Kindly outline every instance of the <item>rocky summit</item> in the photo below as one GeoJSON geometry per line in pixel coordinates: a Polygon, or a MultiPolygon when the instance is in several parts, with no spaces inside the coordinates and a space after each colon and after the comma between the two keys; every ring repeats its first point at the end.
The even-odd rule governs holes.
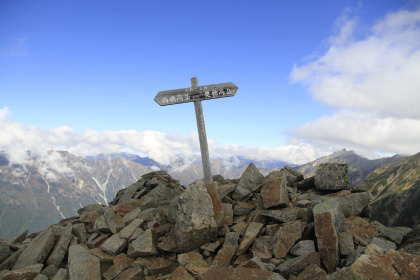
{"type": "Polygon", "coordinates": [[[238,180],[226,180],[219,175],[213,177],[214,182],[209,185],[199,180],[185,187],[162,170],[143,175],[139,181],[120,191],[109,205],[93,204],[78,210],[79,216],[66,219],[38,233],[28,235],[24,233],[9,244],[0,239],[0,279],[81,279],[104,280],[141,279],[268,279],[272,280],[291,279],[420,279],[420,252],[414,248],[420,248],[419,227],[388,227],[376,221],[370,221],[370,193],[351,189],[349,182],[347,165],[328,163],[320,165],[314,177],[304,178],[300,173],[288,167],[265,176],[251,163],[238,180]]]}

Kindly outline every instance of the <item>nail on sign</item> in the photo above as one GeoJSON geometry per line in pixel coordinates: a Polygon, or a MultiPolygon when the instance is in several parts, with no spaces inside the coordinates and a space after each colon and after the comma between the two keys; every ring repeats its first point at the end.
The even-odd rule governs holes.
{"type": "Polygon", "coordinates": [[[183,103],[197,101],[228,97],[234,96],[238,88],[237,86],[230,82],[231,83],[223,83],[211,85],[201,86],[193,89],[192,87],[188,88],[179,89],[164,91],[160,91],[156,96],[154,100],[160,105],[163,106],[183,103]]]}

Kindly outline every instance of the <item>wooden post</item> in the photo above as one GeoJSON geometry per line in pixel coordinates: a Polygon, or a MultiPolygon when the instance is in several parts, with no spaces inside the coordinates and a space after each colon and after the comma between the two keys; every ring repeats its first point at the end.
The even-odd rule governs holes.
{"type": "MultiPolygon", "coordinates": [[[[210,183],[213,181],[212,178],[211,167],[210,163],[208,146],[204,121],[202,105],[200,100],[194,102],[195,109],[196,115],[197,125],[199,137],[200,146],[202,163],[203,167],[204,176],[204,180],[206,183],[210,183]]],[[[193,90],[198,88],[198,79],[194,76],[191,80],[191,85],[193,90]]]]}

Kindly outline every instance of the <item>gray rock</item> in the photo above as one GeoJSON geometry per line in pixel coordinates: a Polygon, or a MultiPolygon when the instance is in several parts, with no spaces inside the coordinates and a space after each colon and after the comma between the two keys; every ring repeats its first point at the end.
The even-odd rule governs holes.
{"type": "Polygon", "coordinates": [[[48,277],[49,278],[53,277],[58,271],[58,267],[54,265],[49,265],[41,271],[41,275],[42,274],[48,277]]]}
{"type": "Polygon", "coordinates": [[[268,280],[286,280],[284,277],[277,273],[274,274],[267,279],[268,280]]]}
{"type": "Polygon", "coordinates": [[[33,280],[48,280],[48,277],[42,274],[38,274],[33,280]]]}
{"type": "Polygon", "coordinates": [[[395,243],[381,238],[373,237],[372,242],[371,240],[370,244],[378,245],[377,246],[382,248],[388,251],[389,250],[395,250],[397,249],[397,245],[395,243]]]}
{"type": "Polygon", "coordinates": [[[110,234],[112,233],[110,229],[109,228],[104,216],[102,214],[95,222],[94,226],[94,230],[101,233],[110,234]]]}
{"type": "Polygon", "coordinates": [[[315,251],[315,245],[313,240],[302,240],[297,243],[290,249],[290,253],[296,256],[306,255],[307,254],[315,251]]]}
{"type": "Polygon", "coordinates": [[[216,184],[215,186],[216,190],[218,193],[219,197],[221,200],[225,198],[225,197],[236,189],[236,185],[234,184],[216,184]]]}
{"type": "Polygon", "coordinates": [[[43,263],[48,256],[55,243],[55,236],[52,228],[49,228],[40,234],[27,246],[19,257],[16,263],[13,268],[13,270],[22,269],[31,265],[39,263],[43,263]]]}
{"type": "Polygon", "coordinates": [[[82,208],[77,211],[78,214],[81,215],[85,212],[99,211],[103,206],[100,204],[93,204],[86,206],[82,208]]]}
{"type": "Polygon", "coordinates": [[[284,171],[284,175],[287,181],[287,186],[292,186],[292,185],[301,181],[304,180],[304,176],[298,171],[289,166],[285,166],[283,169],[284,171]]]}
{"type": "Polygon", "coordinates": [[[0,264],[0,271],[5,270],[12,270],[13,268],[13,267],[20,256],[24,249],[25,248],[21,248],[14,252],[1,263],[0,264]]]}
{"type": "Polygon", "coordinates": [[[372,223],[376,228],[378,231],[379,235],[388,239],[399,245],[400,245],[402,241],[405,234],[401,231],[396,228],[391,227],[387,227],[377,221],[373,221],[372,223]]]}
{"type": "Polygon", "coordinates": [[[47,265],[54,265],[57,267],[60,265],[64,258],[67,252],[68,247],[70,243],[73,238],[72,231],[72,224],[68,224],[63,231],[63,232],[60,236],[54,248],[51,253],[46,262],[47,265]]]}
{"type": "Polygon", "coordinates": [[[312,264],[317,264],[315,265],[320,266],[320,258],[318,253],[316,252],[312,252],[298,257],[297,257],[287,260],[276,267],[275,271],[279,272],[283,277],[288,278],[292,275],[296,276],[300,273],[307,267],[312,264]]]}
{"type": "Polygon", "coordinates": [[[127,240],[122,238],[117,234],[114,234],[103,243],[99,248],[107,253],[112,255],[116,255],[123,251],[127,246],[127,240]]]}
{"type": "Polygon", "coordinates": [[[257,214],[271,218],[279,222],[288,222],[293,221],[298,219],[300,208],[283,208],[285,209],[277,210],[258,210],[257,214]]]}
{"type": "Polygon", "coordinates": [[[72,227],[72,232],[77,238],[79,243],[82,244],[86,243],[87,239],[87,232],[85,227],[83,223],[77,223],[79,224],[74,224],[72,227]]]}
{"type": "Polygon", "coordinates": [[[331,217],[334,224],[334,227],[337,233],[339,232],[344,222],[345,217],[341,209],[343,209],[341,207],[340,198],[329,198],[323,202],[316,204],[313,209],[313,213],[314,217],[318,214],[330,212],[328,213],[331,213],[331,217]]]}
{"type": "Polygon", "coordinates": [[[354,246],[353,237],[349,232],[346,231],[338,233],[338,238],[340,254],[346,256],[350,254],[354,251],[354,246]]]}
{"type": "Polygon", "coordinates": [[[211,197],[208,193],[203,181],[201,180],[189,185],[185,191],[171,204],[171,212],[173,215],[175,221],[175,225],[174,229],[178,246],[181,252],[187,252],[198,248],[204,244],[210,242],[212,236],[217,235],[217,226],[214,215],[211,197]]]}
{"type": "Polygon", "coordinates": [[[128,224],[138,217],[142,210],[138,207],[136,208],[135,208],[130,212],[126,214],[123,218],[123,221],[126,223],[124,224],[128,224]]]}
{"type": "Polygon", "coordinates": [[[233,215],[238,216],[246,215],[250,213],[255,207],[255,205],[249,203],[241,202],[240,201],[234,206],[233,211],[233,215]]]}
{"type": "Polygon", "coordinates": [[[144,220],[138,218],[134,220],[130,223],[130,224],[122,229],[118,234],[121,238],[126,239],[128,240],[133,233],[141,226],[144,221],[144,220]]]}
{"type": "Polygon", "coordinates": [[[125,189],[124,190],[118,201],[118,204],[122,204],[126,203],[133,197],[137,190],[143,186],[142,182],[140,181],[131,185],[125,189]]]}
{"type": "Polygon", "coordinates": [[[308,178],[307,178],[299,182],[294,184],[295,187],[297,187],[297,189],[303,191],[307,191],[315,187],[315,177],[313,176],[308,178]]]}
{"type": "Polygon", "coordinates": [[[365,251],[365,247],[358,247],[346,257],[346,266],[348,267],[352,265],[365,251]]]}
{"type": "Polygon", "coordinates": [[[110,208],[108,208],[103,215],[109,228],[113,234],[117,233],[122,229],[125,227],[125,223],[121,217],[117,214],[110,208]]]}
{"type": "Polygon", "coordinates": [[[252,162],[251,162],[243,173],[237,186],[232,196],[234,200],[241,200],[248,196],[258,185],[262,184],[264,177],[252,162]]]}
{"type": "Polygon", "coordinates": [[[87,280],[85,279],[94,280],[101,280],[100,262],[99,258],[94,256],[87,250],[81,245],[70,245],[69,250],[69,265],[68,263],[69,271],[69,276],[71,280],[87,280]]]}
{"type": "Polygon", "coordinates": [[[141,209],[144,210],[148,208],[155,207],[156,207],[166,201],[168,202],[176,196],[174,189],[173,189],[166,183],[164,183],[160,182],[160,184],[150,191],[140,199],[141,203],[141,209]]]}
{"type": "Polygon", "coordinates": [[[349,168],[347,164],[335,163],[323,163],[318,166],[316,171],[315,180],[315,188],[318,190],[350,190],[350,183],[348,174],[349,168]]]}
{"type": "Polygon", "coordinates": [[[368,192],[362,192],[360,193],[353,193],[340,198],[340,202],[342,211],[345,217],[356,216],[360,214],[366,206],[370,203],[371,199],[371,194],[368,192]]]}
{"type": "Polygon", "coordinates": [[[256,222],[251,222],[248,226],[243,237],[238,249],[237,255],[241,255],[245,253],[257,236],[263,226],[263,224],[256,222]]]}
{"type": "Polygon", "coordinates": [[[22,243],[26,238],[28,234],[29,230],[28,232],[28,229],[26,230],[18,236],[12,241],[12,244],[22,243]]]}
{"type": "Polygon", "coordinates": [[[12,251],[7,243],[0,243],[0,263],[1,263],[12,254],[12,251]]]}
{"type": "Polygon", "coordinates": [[[223,218],[224,223],[228,226],[232,226],[233,224],[233,211],[232,204],[228,203],[222,203],[222,207],[224,216],[224,220],[223,218]]]}
{"type": "Polygon", "coordinates": [[[144,256],[152,256],[157,255],[158,251],[157,252],[156,242],[157,242],[152,229],[147,229],[134,240],[129,244],[128,251],[127,253],[128,257],[135,259],[136,258],[144,256]]]}
{"type": "Polygon", "coordinates": [[[114,279],[117,275],[123,271],[124,269],[123,265],[121,263],[117,263],[113,265],[103,274],[103,276],[105,279],[106,280],[110,280],[114,279]]]}
{"type": "Polygon", "coordinates": [[[41,264],[34,264],[23,267],[19,269],[15,269],[6,273],[1,279],[7,280],[8,279],[18,280],[21,279],[23,280],[28,279],[34,279],[41,272],[43,265],[41,264]]]}
{"type": "Polygon", "coordinates": [[[68,269],[60,268],[56,274],[50,279],[53,280],[68,280],[69,278],[69,274],[68,269]]]}

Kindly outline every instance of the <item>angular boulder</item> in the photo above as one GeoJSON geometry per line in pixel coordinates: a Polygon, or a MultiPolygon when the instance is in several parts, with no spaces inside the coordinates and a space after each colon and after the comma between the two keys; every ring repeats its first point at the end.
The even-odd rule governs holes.
{"type": "Polygon", "coordinates": [[[211,237],[217,232],[217,224],[214,219],[214,215],[212,201],[210,196],[203,181],[200,180],[190,185],[171,205],[171,212],[173,215],[175,222],[174,230],[178,247],[181,252],[186,252],[198,248],[202,245],[209,242],[211,237]]]}
{"type": "Polygon", "coordinates": [[[49,228],[38,235],[24,250],[17,260],[12,270],[21,269],[34,264],[43,263],[48,256],[55,243],[55,237],[53,229],[49,228]]]}
{"type": "Polygon", "coordinates": [[[285,257],[296,241],[300,239],[305,228],[306,223],[299,220],[283,224],[278,230],[275,234],[272,239],[272,243],[273,253],[276,258],[281,258],[285,257]]]}
{"type": "Polygon", "coordinates": [[[264,177],[253,163],[250,163],[246,169],[243,173],[237,186],[232,196],[234,200],[238,200],[241,201],[247,197],[258,185],[262,184],[264,177]]]}
{"type": "Polygon", "coordinates": [[[338,198],[332,198],[314,206],[313,211],[315,227],[315,233],[321,260],[327,269],[327,273],[333,273],[338,265],[339,257],[338,237],[337,235],[344,221],[344,216],[341,210],[338,198]]]}
{"type": "Polygon", "coordinates": [[[350,183],[348,174],[349,168],[347,164],[335,163],[323,163],[318,166],[314,180],[314,185],[317,190],[327,190],[331,191],[342,190],[350,190],[350,183]]]}
{"type": "Polygon", "coordinates": [[[263,186],[260,193],[263,201],[264,208],[266,209],[277,206],[283,205],[283,206],[288,204],[289,200],[287,188],[287,179],[283,170],[281,171],[275,171],[271,173],[265,178],[263,182],[263,186]]]}
{"type": "Polygon", "coordinates": [[[75,280],[87,280],[85,279],[94,280],[101,280],[101,273],[100,260],[94,256],[87,250],[81,245],[70,245],[69,250],[69,273],[70,279],[75,280]]]}

